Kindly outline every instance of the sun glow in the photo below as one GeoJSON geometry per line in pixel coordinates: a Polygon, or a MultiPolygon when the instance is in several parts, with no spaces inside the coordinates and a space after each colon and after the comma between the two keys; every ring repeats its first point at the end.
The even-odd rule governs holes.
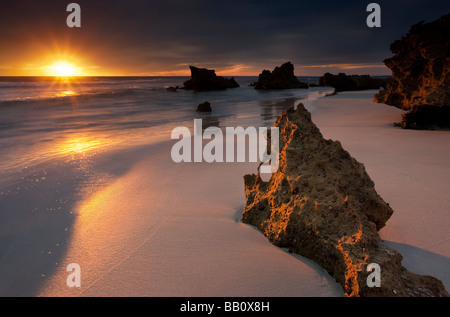
{"type": "Polygon", "coordinates": [[[47,75],[50,76],[65,77],[78,76],[82,75],[82,69],[79,67],[69,62],[65,61],[57,61],[45,67],[47,75]]]}
{"type": "Polygon", "coordinates": [[[101,146],[101,142],[98,140],[94,138],[82,137],[76,137],[68,140],[61,146],[61,150],[59,150],[63,153],[70,154],[79,154],[84,153],[88,151],[96,149],[101,146]]]}

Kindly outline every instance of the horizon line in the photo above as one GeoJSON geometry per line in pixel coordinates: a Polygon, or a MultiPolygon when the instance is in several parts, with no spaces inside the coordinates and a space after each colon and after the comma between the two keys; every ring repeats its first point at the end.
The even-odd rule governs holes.
{"type": "MultiPolygon", "coordinates": [[[[0,77],[37,77],[60,78],[73,78],[96,77],[192,77],[189,75],[137,75],[133,74],[127,75],[85,75],[63,76],[41,75],[1,75],[0,73],[0,77]]],[[[320,77],[327,73],[336,74],[343,73],[349,75],[367,75],[375,77],[386,76],[392,77],[392,74],[387,74],[373,75],[368,73],[352,74],[348,74],[344,72],[326,72],[321,75],[294,75],[297,77],[320,77]]],[[[223,77],[257,77],[260,75],[233,75],[230,74],[226,75],[217,75],[223,77]]]]}

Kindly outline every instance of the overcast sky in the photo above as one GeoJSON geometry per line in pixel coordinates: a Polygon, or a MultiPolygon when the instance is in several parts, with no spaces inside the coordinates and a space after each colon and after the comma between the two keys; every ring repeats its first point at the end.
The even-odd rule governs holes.
{"type": "Polygon", "coordinates": [[[189,65],[212,68],[225,75],[257,75],[263,69],[271,69],[289,60],[295,65],[296,75],[320,75],[327,71],[352,73],[391,74],[383,65],[383,60],[391,56],[389,46],[395,40],[406,34],[411,25],[421,21],[430,22],[445,14],[450,12],[450,0],[402,0],[376,1],[381,7],[381,28],[369,28],[366,24],[366,7],[372,1],[306,1],[224,0],[220,1],[180,0],[126,0],[66,0],[2,0],[0,7],[0,75],[35,75],[37,69],[57,59],[65,59],[81,66],[86,73],[97,75],[181,75],[187,73],[189,65]],[[81,5],[81,28],[68,28],[66,24],[66,7],[71,1],[81,5]]]}

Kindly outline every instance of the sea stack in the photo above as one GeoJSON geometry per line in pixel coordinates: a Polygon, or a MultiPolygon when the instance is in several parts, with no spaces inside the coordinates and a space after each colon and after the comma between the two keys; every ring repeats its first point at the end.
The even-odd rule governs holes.
{"type": "Polygon", "coordinates": [[[450,13],[428,24],[420,23],[412,26],[407,35],[394,42],[390,48],[394,55],[383,62],[392,70],[393,78],[384,89],[374,96],[374,101],[387,104],[408,111],[403,115],[403,119],[400,125],[404,128],[423,129],[444,128],[450,128],[450,13]]]}
{"type": "Polygon", "coordinates": [[[244,176],[246,203],[241,220],[256,227],[274,244],[311,259],[320,265],[339,282],[347,296],[449,296],[441,282],[433,277],[416,275],[405,269],[401,264],[402,256],[397,252],[384,244],[378,233],[393,213],[392,208],[375,192],[374,183],[366,172],[364,165],[358,162],[346,152],[338,141],[326,140],[312,121],[310,114],[301,103],[297,108],[291,107],[284,111],[274,124],[280,131],[279,152],[279,168],[267,183],[261,180],[259,173],[244,176]],[[377,264],[381,269],[381,287],[370,287],[367,282],[369,263],[377,264]]]}
{"type": "Polygon", "coordinates": [[[335,88],[336,92],[351,91],[365,90],[372,89],[380,89],[381,87],[385,87],[386,79],[378,78],[371,77],[370,75],[348,75],[344,73],[339,73],[338,75],[334,75],[330,73],[326,73],[319,78],[319,86],[327,86],[335,88]]]}
{"type": "Polygon", "coordinates": [[[220,90],[224,90],[230,88],[236,88],[240,86],[233,77],[229,78],[226,78],[216,75],[215,70],[211,70],[204,68],[198,68],[190,65],[191,79],[187,80],[184,84],[184,89],[188,90],[203,91],[220,90]]]}
{"type": "Polygon", "coordinates": [[[308,88],[308,84],[300,82],[294,74],[294,67],[292,63],[288,62],[278,67],[277,67],[271,72],[268,70],[263,70],[261,74],[259,75],[258,80],[254,85],[255,89],[267,90],[276,89],[285,89],[304,88],[308,88]]]}

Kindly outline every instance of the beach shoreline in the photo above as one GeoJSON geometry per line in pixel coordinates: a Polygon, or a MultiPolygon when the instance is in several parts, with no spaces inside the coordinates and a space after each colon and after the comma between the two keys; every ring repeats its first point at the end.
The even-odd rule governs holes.
{"type": "MultiPolygon", "coordinates": [[[[96,171],[88,179],[93,180],[68,191],[78,193],[76,201],[59,220],[48,213],[34,213],[29,229],[37,222],[44,228],[50,218],[49,235],[33,258],[29,255],[6,258],[16,263],[2,261],[2,272],[20,272],[2,278],[5,282],[1,294],[19,296],[220,296],[284,297],[343,296],[342,289],[322,268],[310,260],[274,246],[254,228],[239,222],[245,202],[243,176],[256,171],[257,163],[173,163],[169,153],[175,140],[164,140],[165,132],[151,145],[137,146],[124,152],[120,150],[100,154],[89,163],[82,156],[76,165],[81,168],[84,162],[87,171],[96,171]],[[81,266],[82,288],[69,288],[66,284],[68,263],[77,263],[81,266]],[[19,276],[21,272],[29,272],[28,276],[19,276]],[[41,264],[33,268],[33,260],[41,264]]],[[[450,288],[448,274],[450,250],[447,230],[449,201],[444,194],[449,190],[446,180],[450,173],[444,162],[449,150],[439,145],[450,142],[450,133],[435,131],[405,131],[392,126],[402,111],[372,102],[373,91],[343,93],[310,101],[305,100],[313,120],[326,138],[340,141],[345,149],[365,166],[378,192],[394,208],[394,215],[380,233],[389,245],[404,255],[403,265],[415,273],[432,275],[442,280],[446,288],[450,288]],[[427,145],[431,158],[419,152],[427,145]],[[426,215],[421,211],[428,206],[426,215]]],[[[289,98],[267,108],[273,113],[303,101],[289,98]]],[[[11,236],[22,231],[20,217],[27,217],[24,210],[11,223],[11,236]]],[[[267,117],[259,115],[245,119],[248,124],[262,124],[267,117]]],[[[221,127],[241,123],[239,116],[221,120],[221,127]]],[[[50,188],[41,187],[29,194],[36,198],[50,188]]],[[[48,183],[56,182],[59,176],[46,175],[48,183]]],[[[28,238],[37,238],[30,232],[28,238]]]]}

